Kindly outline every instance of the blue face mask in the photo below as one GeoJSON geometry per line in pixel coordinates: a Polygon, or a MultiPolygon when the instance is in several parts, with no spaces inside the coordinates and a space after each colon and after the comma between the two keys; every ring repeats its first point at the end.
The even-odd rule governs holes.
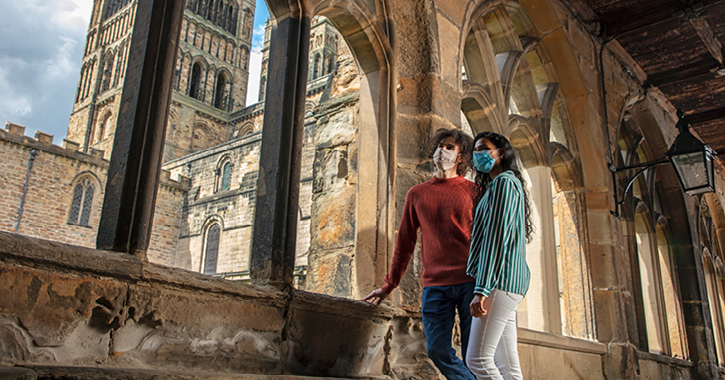
{"type": "Polygon", "coordinates": [[[493,168],[495,163],[495,159],[491,157],[491,150],[485,150],[481,151],[473,151],[473,161],[474,165],[478,171],[485,173],[489,173],[493,168]]]}

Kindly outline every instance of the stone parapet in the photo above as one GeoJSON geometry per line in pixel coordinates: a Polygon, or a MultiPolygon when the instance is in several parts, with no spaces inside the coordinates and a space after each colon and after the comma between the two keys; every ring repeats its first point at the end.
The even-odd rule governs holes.
{"type": "Polygon", "coordinates": [[[43,151],[60,156],[80,161],[105,168],[108,167],[109,161],[104,159],[102,150],[100,153],[91,151],[91,154],[84,153],[77,150],[79,144],[65,139],[63,147],[52,144],[53,135],[41,132],[36,132],[36,138],[32,138],[24,135],[25,127],[13,123],[7,122],[5,130],[0,129],[0,142],[11,143],[43,151]]]}

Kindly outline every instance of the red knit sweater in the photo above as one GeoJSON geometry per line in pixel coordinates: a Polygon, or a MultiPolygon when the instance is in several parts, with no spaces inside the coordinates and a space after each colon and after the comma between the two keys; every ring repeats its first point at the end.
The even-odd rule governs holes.
{"type": "Polygon", "coordinates": [[[459,176],[451,179],[442,179],[437,177],[411,188],[407,194],[395,249],[389,273],[385,276],[385,285],[381,288],[388,293],[398,286],[414,252],[419,227],[422,238],[421,252],[423,268],[422,273],[423,287],[432,286],[451,285],[475,281],[466,272],[471,235],[472,207],[472,197],[473,183],[463,177],[459,176]]]}

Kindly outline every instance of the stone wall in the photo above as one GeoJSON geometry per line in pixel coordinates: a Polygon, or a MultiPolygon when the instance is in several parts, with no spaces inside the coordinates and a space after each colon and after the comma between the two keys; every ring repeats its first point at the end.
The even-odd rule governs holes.
{"type": "MultiPolygon", "coordinates": [[[[78,144],[66,141],[64,148],[52,144],[53,136],[38,132],[35,138],[23,136],[25,128],[8,122],[5,130],[0,130],[0,161],[3,166],[0,172],[0,230],[17,233],[27,236],[86,247],[95,247],[97,232],[104,196],[106,177],[109,162],[103,158],[104,152],[92,149],[90,155],[78,151],[78,144]],[[84,224],[69,219],[76,187],[86,178],[93,188],[93,198],[88,223],[84,224]],[[18,213],[22,201],[23,205],[22,215],[18,224],[18,213]],[[32,167],[28,167],[33,155],[32,167]],[[27,190],[23,190],[27,181],[27,190]]],[[[181,218],[181,208],[188,189],[188,179],[180,176],[171,181],[166,173],[159,188],[149,255],[150,261],[167,265],[176,265],[176,248],[181,218]]]]}
{"type": "Polygon", "coordinates": [[[251,232],[254,215],[254,204],[259,155],[260,133],[255,133],[206,150],[201,151],[167,163],[163,169],[170,171],[172,179],[180,175],[191,177],[190,192],[183,206],[183,214],[179,237],[179,254],[176,266],[195,271],[202,271],[202,261],[206,229],[213,223],[219,223],[221,227],[219,253],[216,272],[221,273],[242,272],[248,270],[248,263],[251,244],[251,232]],[[231,164],[229,190],[221,190],[222,167],[227,161],[231,164]]]}
{"type": "Polygon", "coordinates": [[[48,135],[35,139],[23,135],[25,128],[8,123],[5,130],[0,130],[0,160],[2,167],[0,171],[0,183],[2,187],[0,230],[22,234],[28,236],[87,247],[95,247],[96,231],[100,216],[108,162],[102,158],[102,152],[96,151],[91,155],[52,145],[52,136],[48,135]],[[84,178],[89,178],[94,191],[89,221],[87,225],[73,224],[68,220],[76,185],[84,178]],[[20,204],[23,203],[22,214],[18,222],[20,204]]]}

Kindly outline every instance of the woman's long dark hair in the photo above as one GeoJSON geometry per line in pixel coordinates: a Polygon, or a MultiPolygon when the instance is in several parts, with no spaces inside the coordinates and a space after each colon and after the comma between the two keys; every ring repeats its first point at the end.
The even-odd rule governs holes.
{"type": "MultiPolygon", "coordinates": [[[[494,144],[501,154],[499,165],[502,171],[510,170],[521,183],[523,191],[525,210],[525,224],[526,238],[527,242],[531,242],[534,228],[531,219],[531,209],[529,197],[526,187],[526,183],[522,176],[514,150],[507,138],[497,133],[486,131],[478,134],[473,141],[474,148],[476,143],[479,139],[485,139],[494,144]]],[[[477,206],[491,183],[492,179],[488,173],[484,173],[476,170],[473,202],[474,214],[477,206]]]]}

